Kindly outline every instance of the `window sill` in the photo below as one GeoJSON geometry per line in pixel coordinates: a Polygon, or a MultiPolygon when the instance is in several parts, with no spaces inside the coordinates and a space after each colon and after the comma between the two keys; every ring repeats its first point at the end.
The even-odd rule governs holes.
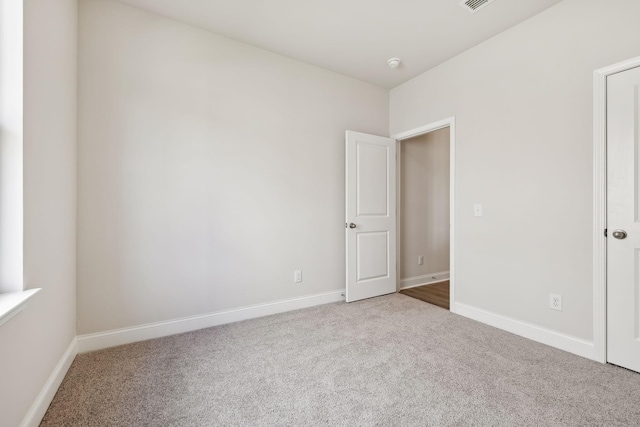
{"type": "Polygon", "coordinates": [[[36,289],[31,289],[19,292],[15,292],[0,294],[0,326],[7,322],[14,316],[24,309],[28,300],[42,289],[38,288],[36,289]]]}

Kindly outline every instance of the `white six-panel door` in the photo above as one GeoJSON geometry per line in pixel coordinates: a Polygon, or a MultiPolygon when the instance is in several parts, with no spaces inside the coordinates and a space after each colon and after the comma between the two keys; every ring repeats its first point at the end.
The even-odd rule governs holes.
{"type": "Polygon", "coordinates": [[[350,302],[396,292],[396,143],[394,139],[347,131],[346,140],[346,301],[350,302]]]}
{"type": "Polygon", "coordinates": [[[607,361],[614,364],[636,371],[640,371],[640,135],[640,67],[610,76],[607,79],[607,226],[608,230],[607,247],[607,361]]]}

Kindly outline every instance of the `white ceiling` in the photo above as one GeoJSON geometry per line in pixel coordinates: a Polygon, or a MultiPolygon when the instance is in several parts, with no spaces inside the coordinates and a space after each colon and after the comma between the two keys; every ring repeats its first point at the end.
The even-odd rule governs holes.
{"type": "Polygon", "coordinates": [[[393,88],[557,3],[562,0],[497,0],[472,15],[459,5],[460,0],[117,0],[124,3],[199,27],[221,35],[386,88],[393,88]],[[401,57],[402,65],[394,70],[387,67],[387,60],[392,57],[401,57]]]}

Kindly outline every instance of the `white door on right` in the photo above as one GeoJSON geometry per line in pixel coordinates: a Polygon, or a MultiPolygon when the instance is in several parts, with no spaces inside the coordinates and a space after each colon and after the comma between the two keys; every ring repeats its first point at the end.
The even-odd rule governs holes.
{"type": "Polygon", "coordinates": [[[607,77],[607,226],[608,230],[607,247],[607,362],[640,372],[640,67],[607,77]]]}

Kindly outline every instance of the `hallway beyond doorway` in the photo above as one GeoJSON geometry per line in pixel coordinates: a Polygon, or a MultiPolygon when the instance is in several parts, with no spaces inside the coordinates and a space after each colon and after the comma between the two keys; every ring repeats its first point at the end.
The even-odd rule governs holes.
{"type": "Polygon", "coordinates": [[[450,306],[449,291],[449,280],[445,281],[421,286],[401,290],[400,293],[449,310],[450,306]]]}

